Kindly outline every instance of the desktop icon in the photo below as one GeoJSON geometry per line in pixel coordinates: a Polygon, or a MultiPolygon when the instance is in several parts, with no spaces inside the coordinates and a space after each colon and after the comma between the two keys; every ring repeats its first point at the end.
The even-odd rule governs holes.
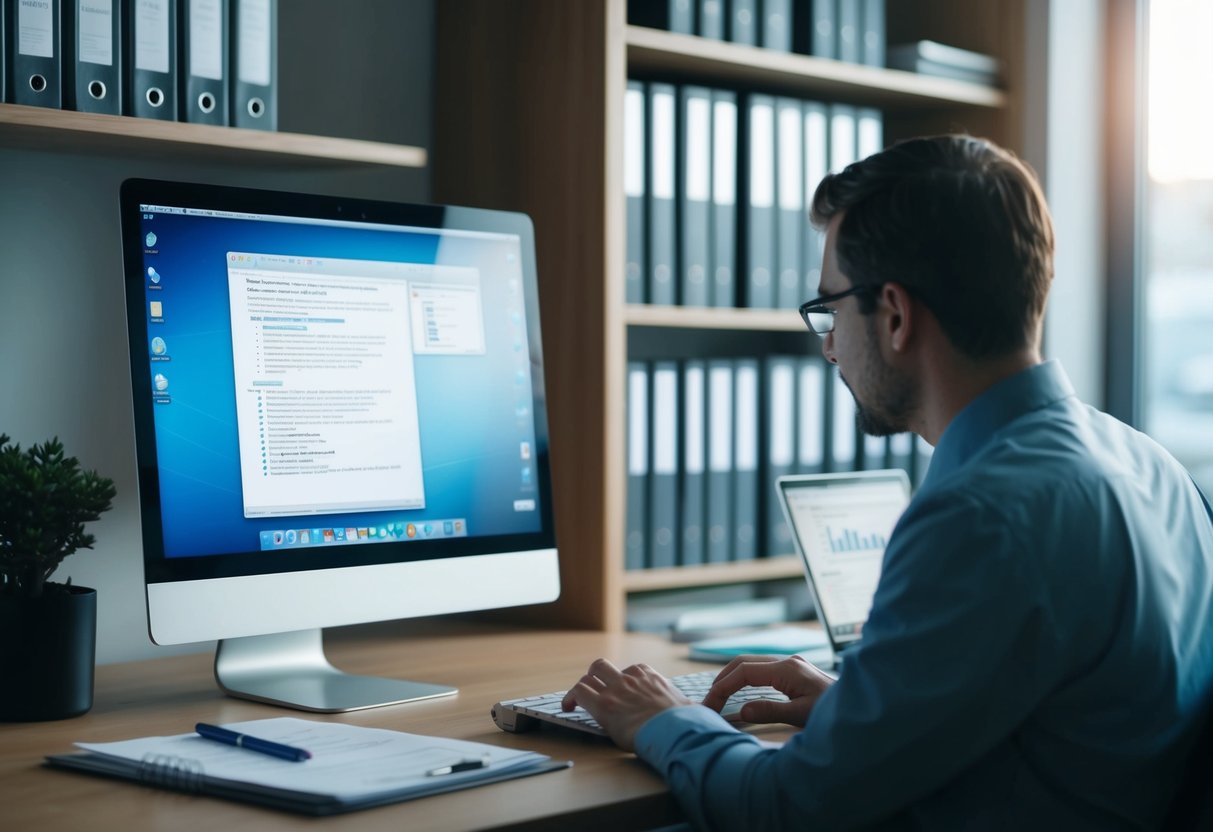
{"type": "Polygon", "coordinates": [[[364,527],[359,527],[357,530],[357,535],[358,539],[367,539],[369,533],[368,528],[364,527]]]}
{"type": "Polygon", "coordinates": [[[443,521],[443,533],[446,535],[453,535],[453,523],[450,521],[443,521]]]}
{"type": "Polygon", "coordinates": [[[370,538],[378,538],[378,528],[373,526],[368,528],[368,534],[370,538]]]}
{"type": "Polygon", "coordinates": [[[159,318],[163,317],[163,305],[161,301],[149,301],[149,313],[152,318],[159,318]]]}
{"type": "Polygon", "coordinates": [[[296,530],[291,530],[285,531],[285,540],[286,544],[290,545],[294,545],[298,540],[298,536],[296,530]]]}
{"type": "Polygon", "coordinates": [[[324,529],[322,536],[324,542],[329,543],[334,542],[336,533],[334,529],[324,529]]]}
{"type": "Polygon", "coordinates": [[[312,540],[316,543],[320,543],[324,541],[324,537],[323,530],[317,528],[311,530],[311,534],[312,540]]]}
{"type": "Polygon", "coordinates": [[[347,540],[357,540],[359,535],[357,529],[353,527],[347,527],[345,531],[347,540]]]}
{"type": "Polygon", "coordinates": [[[457,534],[462,534],[464,529],[464,524],[462,520],[453,521],[454,532],[457,534]]]}
{"type": "Polygon", "coordinates": [[[409,522],[406,527],[406,533],[409,538],[413,538],[416,537],[417,529],[415,525],[409,522]]]}
{"type": "Polygon", "coordinates": [[[307,545],[311,543],[310,532],[307,528],[299,531],[299,535],[298,539],[300,544],[307,545]]]}
{"type": "Polygon", "coordinates": [[[524,441],[520,443],[520,458],[523,460],[529,460],[531,457],[531,447],[529,441],[524,441]]]}
{"type": "Polygon", "coordinates": [[[154,232],[148,232],[145,238],[146,245],[150,248],[155,246],[158,238],[154,232]]]}
{"type": "Polygon", "coordinates": [[[530,484],[532,480],[532,472],[531,467],[527,466],[521,469],[521,482],[524,484],[530,484]]]}
{"type": "Polygon", "coordinates": [[[151,341],[151,351],[153,355],[160,356],[164,356],[167,350],[166,343],[162,337],[154,337],[151,341]]]}
{"type": "MultiPolygon", "coordinates": [[[[386,539],[389,535],[389,530],[381,527],[379,530],[379,539],[386,539]]],[[[399,536],[401,530],[397,529],[395,531],[395,535],[399,536]]]]}
{"type": "Polygon", "coordinates": [[[274,531],[272,537],[274,545],[282,545],[284,539],[284,535],[282,531],[274,531]]]}
{"type": "Polygon", "coordinates": [[[161,280],[161,277],[154,267],[149,267],[147,270],[148,277],[152,284],[159,284],[161,280]]]}
{"type": "Polygon", "coordinates": [[[160,373],[156,373],[153,377],[153,384],[156,392],[163,392],[167,390],[169,386],[169,382],[166,376],[160,373]]]}
{"type": "Polygon", "coordinates": [[[344,541],[346,538],[346,530],[343,528],[337,528],[333,530],[334,534],[334,539],[337,541],[344,541]]]}
{"type": "Polygon", "coordinates": [[[433,535],[433,525],[430,523],[424,523],[423,530],[426,537],[433,535]]]}

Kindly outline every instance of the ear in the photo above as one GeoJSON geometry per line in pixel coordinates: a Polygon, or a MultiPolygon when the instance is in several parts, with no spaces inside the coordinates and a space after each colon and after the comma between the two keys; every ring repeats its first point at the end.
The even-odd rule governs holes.
{"type": "Polygon", "coordinates": [[[889,282],[883,285],[880,293],[882,324],[888,336],[891,349],[897,353],[903,353],[908,349],[913,337],[915,324],[913,299],[909,292],[899,283],[889,282]]]}

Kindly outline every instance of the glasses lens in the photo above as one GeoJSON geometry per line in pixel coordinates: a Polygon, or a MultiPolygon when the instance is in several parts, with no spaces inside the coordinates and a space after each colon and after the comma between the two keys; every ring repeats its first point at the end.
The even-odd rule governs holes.
{"type": "Polygon", "coordinates": [[[805,316],[806,320],[812,330],[818,334],[825,334],[832,331],[834,324],[834,313],[820,309],[814,309],[806,311],[805,316]]]}

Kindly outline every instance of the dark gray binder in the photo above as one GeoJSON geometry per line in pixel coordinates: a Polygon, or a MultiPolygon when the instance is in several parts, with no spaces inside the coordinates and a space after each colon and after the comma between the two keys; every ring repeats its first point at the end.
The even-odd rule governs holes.
{"type": "Polygon", "coordinates": [[[859,63],[861,59],[861,30],[860,9],[862,0],[837,0],[836,13],[837,39],[837,58],[843,62],[859,63]]]}
{"type": "Polygon", "coordinates": [[[625,302],[630,303],[643,303],[645,299],[645,272],[646,268],[645,249],[646,204],[645,193],[645,147],[646,143],[645,116],[645,84],[639,81],[629,80],[625,95],[624,118],[624,180],[626,207],[625,302]]]}
{"type": "Polygon", "coordinates": [[[706,442],[706,413],[705,366],[703,361],[693,360],[683,364],[680,408],[682,416],[680,475],[680,512],[682,529],[678,562],[682,565],[699,565],[705,561],[705,507],[704,503],[706,442]]]}
{"type": "Polygon", "coordinates": [[[799,474],[819,473],[824,470],[826,427],[825,413],[826,401],[825,369],[822,360],[817,358],[804,358],[799,360],[797,370],[797,456],[796,469],[799,474]]]}
{"type": "Polygon", "coordinates": [[[710,267],[711,179],[711,119],[713,105],[711,91],[700,86],[683,86],[679,95],[679,220],[680,304],[686,306],[709,306],[711,286],[708,277],[710,267]]]}
{"type": "Polygon", "coordinates": [[[856,108],[849,105],[836,104],[830,106],[830,172],[838,172],[857,159],[857,129],[856,108]]]}
{"type": "Polygon", "coordinates": [[[887,437],[881,437],[864,434],[862,442],[862,469],[867,470],[875,470],[887,468],[888,444],[887,437]]]}
{"type": "Polygon", "coordinates": [[[734,560],[751,560],[757,557],[759,521],[759,437],[760,373],[758,360],[752,359],[738,359],[734,367],[735,448],[734,453],[734,560]]]}
{"type": "Polygon", "coordinates": [[[862,0],[863,4],[861,14],[862,24],[861,59],[865,65],[884,67],[885,62],[887,38],[886,31],[886,0],[862,0]]]}
{"type": "Polygon", "coordinates": [[[736,43],[754,46],[758,46],[758,0],[732,0],[728,15],[729,25],[729,40],[736,43]]]}
{"type": "Polygon", "coordinates": [[[725,36],[725,0],[698,0],[698,8],[696,32],[701,37],[712,39],[723,40],[725,36]]]}
{"type": "Polygon", "coordinates": [[[711,360],[707,366],[707,392],[708,404],[707,421],[708,461],[706,510],[707,540],[704,559],[709,563],[727,562],[731,559],[733,538],[732,518],[733,514],[733,403],[734,387],[732,362],[726,359],[711,360]]]}
{"type": "Polygon", "coordinates": [[[277,130],[277,34],[278,0],[232,0],[229,24],[231,30],[230,49],[231,61],[229,71],[230,97],[230,123],[236,127],[273,131],[277,130]]]}
{"type": "Polygon", "coordinates": [[[691,34],[695,32],[694,20],[695,16],[694,0],[628,0],[627,20],[630,24],[661,29],[676,33],[691,34]]]}
{"type": "Polygon", "coordinates": [[[648,455],[648,368],[643,362],[628,362],[627,427],[627,472],[625,563],[626,569],[640,569],[645,567],[647,559],[648,455]]]}
{"type": "Polygon", "coordinates": [[[745,306],[753,308],[773,308],[775,303],[774,283],[776,210],[775,205],[775,130],[774,100],[771,96],[754,94],[748,97],[746,125],[746,186],[742,192],[746,196],[744,246],[745,255],[745,306]]]}
{"type": "Polygon", "coordinates": [[[229,52],[229,7],[226,0],[180,0],[179,29],[180,61],[178,71],[181,99],[180,116],[187,122],[226,126],[229,122],[228,82],[229,52]]]}
{"type": "Polygon", "coordinates": [[[124,0],[123,19],[124,34],[123,57],[125,68],[125,105],[127,114],[139,117],[175,121],[178,117],[177,62],[177,28],[178,0],[124,0]]]}
{"type": "MultiPolygon", "coordinates": [[[[804,149],[805,203],[806,213],[811,207],[816,188],[829,171],[829,115],[825,104],[817,102],[805,102],[803,106],[804,122],[803,137],[804,149]]],[[[801,292],[805,301],[818,296],[824,247],[824,232],[808,222],[806,218],[801,227],[802,233],[801,251],[803,260],[802,268],[803,282],[801,292]]]]}
{"type": "Polygon", "coordinates": [[[835,0],[795,0],[793,16],[793,48],[798,52],[824,58],[836,58],[838,54],[837,47],[835,0]]]}
{"type": "Polygon", "coordinates": [[[648,236],[648,303],[670,305],[676,303],[676,177],[675,168],[676,146],[676,98],[674,85],[653,82],[649,87],[649,109],[647,122],[649,133],[649,175],[647,188],[649,229],[648,236]]]}
{"type": "Polygon", "coordinates": [[[762,0],[760,5],[761,15],[760,43],[762,47],[778,51],[790,52],[792,48],[792,11],[791,0],[762,0]]]}
{"type": "Polygon", "coordinates": [[[912,471],[915,435],[907,432],[893,435],[889,439],[889,466],[903,470],[909,475],[912,471]]]}
{"type": "Polygon", "coordinates": [[[678,538],[681,531],[678,521],[678,458],[679,454],[678,365],[671,361],[659,361],[652,364],[651,421],[651,458],[650,462],[648,567],[653,568],[667,568],[677,565],[678,538]]]}
{"type": "Polygon", "coordinates": [[[767,557],[792,554],[794,550],[789,527],[784,517],[778,496],[777,478],[794,472],[796,443],[796,358],[783,356],[775,356],[766,358],[764,379],[765,417],[766,430],[764,464],[761,477],[764,500],[765,532],[762,550],[767,557]]]}
{"type": "Polygon", "coordinates": [[[117,0],[66,0],[63,7],[64,83],[64,107],[78,111],[122,115],[122,4],[117,0]]]}
{"type": "Polygon", "coordinates": [[[842,472],[854,470],[856,461],[857,430],[856,421],[857,412],[854,398],[839,373],[835,370],[831,373],[832,383],[832,396],[830,425],[831,471],[842,472]]]}
{"type": "Polygon", "coordinates": [[[878,152],[884,147],[883,126],[883,117],[881,111],[873,108],[859,108],[857,112],[857,137],[856,158],[863,159],[878,152]]]}
{"type": "Polygon", "coordinates": [[[777,166],[776,173],[776,188],[778,216],[775,277],[776,276],[776,307],[783,309],[795,309],[812,295],[805,295],[803,291],[801,241],[804,234],[803,226],[807,224],[803,200],[805,184],[802,168],[804,154],[802,106],[798,99],[778,98],[776,105],[777,166]]]}
{"type": "Polygon", "coordinates": [[[39,0],[35,2],[8,0],[6,33],[7,37],[8,91],[7,100],[12,103],[58,109],[62,107],[62,21],[60,0],[39,0]]]}
{"type": "Polygon", "coordinates": [[[719,90],[713,92],[712,148],[712,219],[711,236],[712,256],[710,272],[712,279],[710,304],[715,307],[736,307],[737,202],[738,119],[736,93],[719,90]]]}

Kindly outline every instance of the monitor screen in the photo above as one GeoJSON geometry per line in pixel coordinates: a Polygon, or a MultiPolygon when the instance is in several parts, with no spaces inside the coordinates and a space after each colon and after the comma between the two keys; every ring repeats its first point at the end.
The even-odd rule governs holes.
{"type": "Polygon", "coordinates": [[[533,235],[525,215],[464,208],[409,205],[131,179],[122,189],[124,251],[145,567],[153,639],[171,643],[552,600],[558,593],[533,235]],[[269,615],[207,612],[207,604],[239,602],[246,591],[252,599],[294,593],[289,609],[269,615]]]}

